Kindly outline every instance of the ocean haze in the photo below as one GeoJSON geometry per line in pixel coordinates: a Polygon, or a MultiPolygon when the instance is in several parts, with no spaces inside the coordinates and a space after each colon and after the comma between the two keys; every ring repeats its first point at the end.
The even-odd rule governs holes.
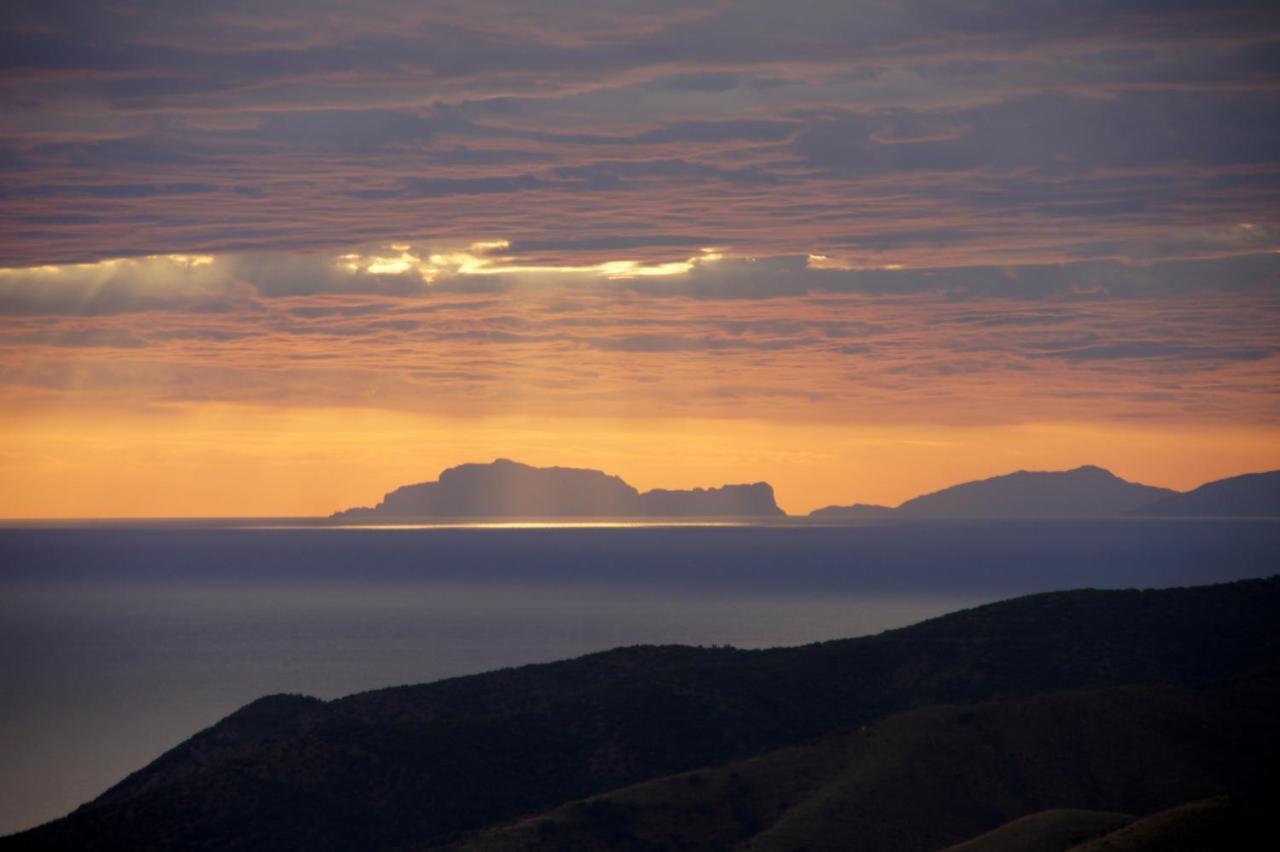
{"type": "Polygon", "coordinates": [[[1027,592],[1073,587],[1173,586],[1260,576],[1274,570],[1280,525],[1266,521],[1112,521],[897,523],[861,526],[711,526],[515,529],[221,529],[120,524],[89,528],[8,528],[0,531],[0,672],[6,687],[0,706],[0,831],[16,830],[65,813],[196,731],[264,693],[298,692],[327,698],[398,683],[412,683],[640,643],[724,644],[760,648],[878,632],[967,606],[1027,592]]]}

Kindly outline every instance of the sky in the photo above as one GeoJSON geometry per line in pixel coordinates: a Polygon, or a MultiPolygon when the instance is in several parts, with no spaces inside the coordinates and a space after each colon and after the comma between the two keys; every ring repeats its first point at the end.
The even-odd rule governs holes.
{"type": "Polygon", "coordinates": [[[1127,478],[1177,488],[1280,464],[1280,16],[1273,4],[1219,0],[787,0],[573,0],[29,2],[10,0],[0,17],[0,517],[312,515],[373,502],[398,484],[433,479],[444,466],[496,458],[606,469],[645,489],[768,480],[789,512],[854,501],[891,504],[956,482],[1010,471],[1100,464],[1127,478]]]}

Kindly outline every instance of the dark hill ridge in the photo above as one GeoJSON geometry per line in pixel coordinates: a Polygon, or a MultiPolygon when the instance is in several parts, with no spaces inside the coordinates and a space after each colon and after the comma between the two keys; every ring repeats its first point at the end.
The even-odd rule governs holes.
{"type": "Polygon", "coordinates": [[[1050,810],[1027,816],[965,843],[948,848],[943,852],[1201,852],[1205,850],[1265,850],[1274,845],[1275,797],[1218,795],[1208,799],[1186,803],[1139,819],[1124,815],[1081,810],[1050,810]]]}
{"type": "Polygon", "coordinates": [[[1140,508],[1136,513],[1147,516],[1182,517],[1280,517],[1280,470],[1242,475],[1208,483],[1186,493],[1172,495],[1140,508]]]}
{"type": "MultiPolygon", "coordinates": [[[[330,702],[284,695],[259,700],[189,740],[66,818],[0,841],[0,849],[380,849],[437,844],[471,831],[637,782],[757,755],[924,705],[1012,699],[1055,690],[1089,689],[1127,683],[1161,683],[1184,689],[1275,663],[1280,642],[1280,577],[1195,588],[1148,591],[1080,591],[1037,595],[964,611],[872,637],[761,651],[666,646],[625,648],[568,661],[365,693],[330,702]]],[[[992,813],[992,828],[1007,810],[992,813]]]]}
{"type": "Polygon", "coordinates": [[[1132,815],[1081,809],[1054,808],[1023,816],[994,830],[960,844],[949,847],[943,852],[1062,852],[1131,824],[1135,820],[1132,815]]]}
{"type": "Polygon", "coordinates": [[[928,852],[1005,825],[975,845],[978,850],[1064,850],[1134,821],[1104,808],[1142,815],[1228,791],[1261,789],[1276,753],[1280,719],[1256,709],[1275,705],[1274,682],[1262,677],[1212,690],[1190,691],[1161,686],[1132,686],[1077,690],[965,705],[941,705],[899,713],[866,726],[730,764],[667,777],[574,802],[511,824],[475,834],[448,848],[457,852],[514,852],[528,848],[578,850],[643,849],[752,850],[756,852],[788,852],[799,849],[851,852],[928,852]],[[1032,825],[1006,825],[1012,818],[1039,812],[1032,825]],[[1049,819],[1047,808],[1071,809],[1049,819]]]}
{"type": "Polygon", "coordinates": [[[1189,803],[1148,816],[1120,829],[1073,848],[1073,852],[1199,852],[1205,850],[1264,850],[1274,847],[1276,833],[1275,826],[1276,800],[1274,796],[1254,797],[1215,796],[1209,799],[1189,803]]]}
{"type": "Polygon", "coordinates": [[[437,481],[403,486],[385,495],[383,501],[373,508],[355,508],[335,513],[330,518],[346,522],[369,520],[447,518],[777,517],[785,514],[775,503],[772,487],[763,482],[706,489],[678,490],[658,489],[642,493],[620,478],[595,470],[558,467],[539,468],[499,458],[490,464],[464,464],[444,470],[437,481]]]}

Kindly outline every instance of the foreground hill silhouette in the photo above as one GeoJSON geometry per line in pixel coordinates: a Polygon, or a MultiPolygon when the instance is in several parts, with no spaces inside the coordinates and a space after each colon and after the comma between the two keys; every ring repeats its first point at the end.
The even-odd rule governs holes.
{"type": "Polygon", "coordinates": [[[1138,513],[1143,515],[1173,517],[1280,517],[1280,470],[1237,476],[1208,483],[1186,493],[1172,495],[1141,508],[1138,513]]]}
{"type": "Polygon", "coordinates": [[[595,470],[555,467],[539,468],[500,458],[490,464],[464,464],[444,470],[437,481],[403,486],[385,495],[376,507],[343,510],[330,517],[344,522],[395,519],[452,518],[727,517],[776,517],[785,514],[776,504],[771,485],[763,483],[682,490],[657,489],[642,493],[621,479],[595,470]]]}
{"type": "Polygon", "coordinates": [[[1154,591],[1080,591],[1036,595],[972,609],[872,637],[761,651],[670,646],[625,648],[562,662],[364,693],[328,703],[296,695],[262,698],[180,745],[66,818],[0,841],[0,849],[386,849],[505,843],[503,832],[537,832],[535,848],[671,848],[644,840],[653,820],[608,792],[646,781],[687,811],[687,848],[724,848],[750,840],[750,848],[860,848],[928,848],[955,843],[1037,810],[1066,807],[1143,814],[1196,798],[1252,790],[1276,754],[1274,670],[1280,655],[1280,577],[1205,587],[1154,591]],[[704,830],[715,844],[693,842],[704,830]]]}

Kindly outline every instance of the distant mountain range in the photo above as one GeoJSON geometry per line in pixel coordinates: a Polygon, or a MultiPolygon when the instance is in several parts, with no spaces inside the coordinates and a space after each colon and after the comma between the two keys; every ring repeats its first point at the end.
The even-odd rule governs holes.
{"type": "Polygon", "coordinates": [[[1141,514],[1155,516],[1195,516],[1200,517],[1243,516],[1280,517],[1280,470],[1262,473],[1248,474],[1207,483],[1189,492],[1172,495],[1141,508],[1141,514]]]}
{"type": "Polygon", "coordinates": [[[331,516],[335,521],[352,522],[431,518],[517,518],[742,517],[757,518],[780,517],[785,514],[776,504],[772,487],[767,482],[685,490],[657,489],[641,493],[622,479],[596,470],[557,467],[539,468],[500,458],[490,464],[464,464],[444,470],[437,481],[403,486],[387,494],[376,507],[347,509],[331,516]]]}
{"type": "MultiPolygon", "coordinates": [[[[489,464],[464,464],[444,470],[437,481],[403,486],[389,493],[376,506],[347,509],[331,515],[331,520],[346,523],[375,523],[438,519],[530,518],[717,518],[762,519],[786,517],[775,501],[773,488],[766,482],[684,490],[653,489],[642,493],[622,479],[596,470],[558,467],[539,468],[500,458],[489,464]]],[[[1179,517],[1280,517],[1280,471],[1244,475],[1212,482],[1186,493],[1127,481],[1100,467],[1089,465],[1066,471],[1022,471],[958,485],[914,498],[896,507],[861,504],[825,507],[809,514],[812,519],[830,521],[874,519],[1092,518],[1134,516],[1179,517]]]]}
{"type": "Polygon", "coordinates": [[[1038,472],[1022,471],[954,486],[909,500],[895,508],[861,505],[821,509],[810,516],[820,518],[848,518],[871,517],[970,519],[999,518],[1109,517],[1129,514],[1162,500],[1178,496],[1176,491],[1129,482],[1100,467],[1089,465],[1066,471],[1038,472]]]}
{"type": "Polygon", "coordinates": [[[0,841],[0,852],[61,849],[524,850],[933,850],[974,839],[968,850],[1065,849],[1097,835],[1201,837],[1189,846],[1104,845],[1100,848],[1256,848],[1233,842],[1259,813],[1273,813],[1274,775],[1280,744],[1280,577],[1185,589],[1055,592],[986,605],[876,636],[765,650],[638,645],[565,661],[363,693],[332,701],[283,694],[261,698],[187,740],[68,816],[0,841]]]}
{"type": "Polygon", "coordinates": [[[1280,471],[1242,475],[1212,482],[1186,493],[1127,481],[1100,467],[1089,465],[1066,471],[1035,472],[1023,471],[961,484],[908,500],[897,507],[860,504],[827,507],[810,513],[811,519],[842,520],[881,518],[934,519],[1119,517],[1280,517],[1280,471]]]}

